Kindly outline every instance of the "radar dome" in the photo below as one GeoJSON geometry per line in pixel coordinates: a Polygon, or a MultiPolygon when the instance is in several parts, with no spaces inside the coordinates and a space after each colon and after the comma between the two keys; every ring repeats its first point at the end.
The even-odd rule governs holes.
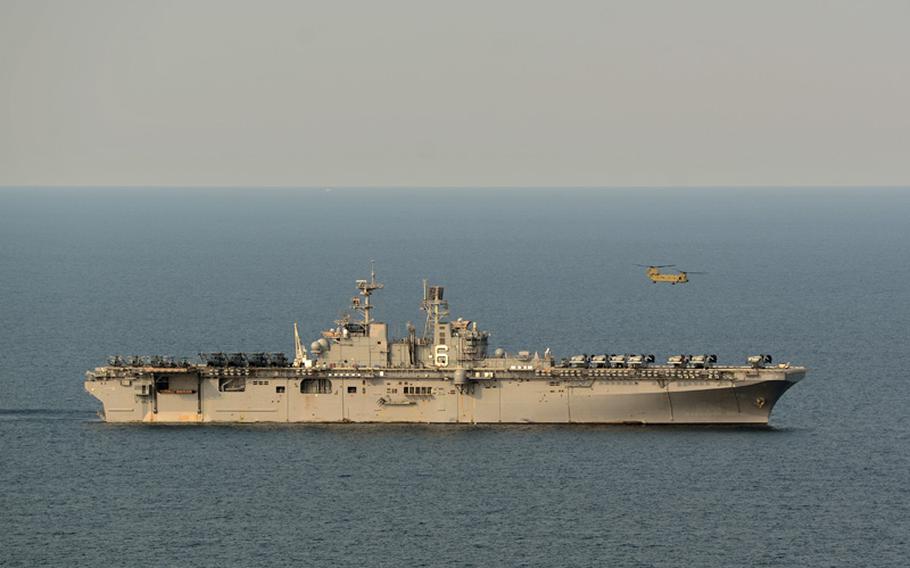
{"type": "Polygon", "coordinates": [[[501,348],[496,348],[494,352],[494,356],[497,358],[503,358],[505,355],[505,350],[501,348]]]}

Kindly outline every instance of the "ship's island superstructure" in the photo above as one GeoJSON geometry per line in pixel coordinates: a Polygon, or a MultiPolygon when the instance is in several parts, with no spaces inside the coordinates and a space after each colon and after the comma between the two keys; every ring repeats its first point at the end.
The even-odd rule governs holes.
{"type": "Polygon", "coordinates": [[[489,354],[489,333],[479,329],[476,322],[459,318],[451,321],[443,287],[425,285],[421,308],[427,316],[422,335],[409,322],[406,337],[390,340],[387,325],[372,319],[371,295],[382,287],[372,270],[370,280],[357,280],[358,295],[352,299],[352,309],[360,318],[344,317],[305,350],[294,324],[295,356],[291,362],[283,353],[200,353],[201,363],[164,357],[111,357],[108,365],[86,372],[85,389],[104,404],[102,416],[107,422],[182,423],[313,422],[490,423],[765,424],[780,395],[805,376],[806,369],[787,364],[772,366],[770,355],[748,356],[747,366],[721,366],[714,355],[673,355],[665,365],[654,365],[654,355],[576,355],[557,362],[547,349],[543,354],[521,351],[511,355],[498,348],[489,354]]]}

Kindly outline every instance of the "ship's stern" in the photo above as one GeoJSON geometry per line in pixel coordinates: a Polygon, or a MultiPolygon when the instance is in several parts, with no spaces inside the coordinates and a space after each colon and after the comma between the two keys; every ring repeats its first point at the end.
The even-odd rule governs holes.
{"type": "Polygon", "coordinates": [[[149,381],[135,378],[115,378],[107,377],[99,370],[86,372],[84,385],[86,392],[101,402],[102,408],[98,414],[105,422],[140,422],[145,421],[149,410],[147,400],[151,392],[152,386],[149,381]]]}

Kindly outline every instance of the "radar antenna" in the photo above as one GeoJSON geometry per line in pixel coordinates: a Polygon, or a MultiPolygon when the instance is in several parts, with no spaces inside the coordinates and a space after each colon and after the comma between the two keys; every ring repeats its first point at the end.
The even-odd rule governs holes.
{"type": "Polygon", "coordinates": [[[426,338],[430,336],[430,329],[431,323],[435,328],[440,323],[445,321],[445,319],[449,314],[449,307],[447,301],[444,300],[444,286],[428,286],[428,282],[425,278],[423,281],[423,299],[419,308],[427,314],[423,337],[426,338]]]}

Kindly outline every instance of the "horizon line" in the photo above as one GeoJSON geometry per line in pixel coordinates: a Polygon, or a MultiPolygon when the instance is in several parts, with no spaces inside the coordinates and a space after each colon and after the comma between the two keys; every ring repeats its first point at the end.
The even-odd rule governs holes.
{"type": "Polygon", "coordinates": [[[340,190],[468,190],[482,189],[503,190],[549,190],[556,189],[601,190],[644,189],[910,189],[910,183],[904,185],[892,184],[857,185],[853,184],[839,184],[825,185],[821,184],[803,185],[770,184],[692,185],[569,185],[565,186],[551,185],[407,185],[290,185],[286,184],[274,185],[203,185],[197,184],[183,185],[169,184],[165,185],[153,184],[101,184],[97,185],[79,184],[70,185],[56,184],[47,185],[43,184],[0,185],[0,190],[21,189],[187,189],[214,189],[223,190],[246,189],[317,190],[329,191],[340,190]]]}

